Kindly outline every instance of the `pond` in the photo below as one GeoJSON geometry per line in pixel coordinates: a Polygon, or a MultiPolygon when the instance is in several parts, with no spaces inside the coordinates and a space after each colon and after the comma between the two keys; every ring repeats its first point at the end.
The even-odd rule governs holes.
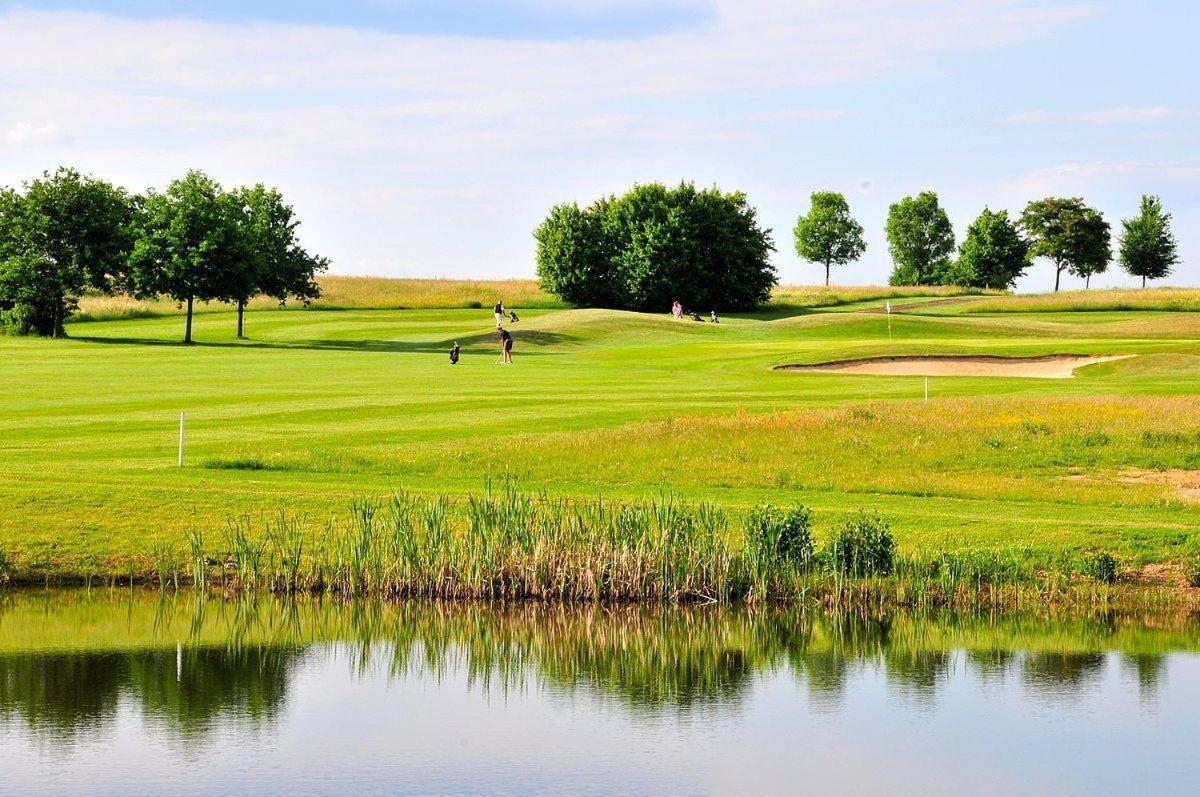
{"type": "Polygon", "coordinates": [[[1200,627],[1188,618],[1147,622],[1115,617],[967,617],[959,615],[834,615],[790,609],[657,608],[227,599],[145,591],[0,593],[0,792],[7,794],[732,794],[783,794],[843,791],[935,794],[1194,793],[1200,774],[1194,739],[1200,726],[1200,627]]]}

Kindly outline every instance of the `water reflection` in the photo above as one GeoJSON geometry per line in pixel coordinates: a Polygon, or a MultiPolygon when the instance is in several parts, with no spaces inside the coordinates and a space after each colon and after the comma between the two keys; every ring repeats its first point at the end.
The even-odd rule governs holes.
{"type": "Polygon", "coordinates": [[[964,674],[984,684],[1017,681],[1033,695],[1058,700],[1090,688],[1113,667],[1133,676],[1143,700],[1152,701],[1165,673],[1164,653],[1200,648],[1200,631],[1187,622],[1172,630],[1146,629],[1134,622],[943,617],[825,615],[795,610],[686,609],[354,603],[307,600],[209,600],[152,594],[16,593],[0,599],[0,723],[19,723],[39,735],[67,743],[83,734],[102,734],[124,704],[182,738],[199,738],[229,723],[268,728],[286,703],[290,685],[312,651],[336,649],[352,673],[381,666],[390,680],[441,678],[461,672],[470,688],[499,696],[534,685],[562,692],[588,690],[641,712],[737,706],[750,692],[757,677],[780,674],[796,681],[813,706],[836,710],[853,678],[867,670],[880,673],[890,690],[917,704],[933,705],[949,680],[964,674]]]}

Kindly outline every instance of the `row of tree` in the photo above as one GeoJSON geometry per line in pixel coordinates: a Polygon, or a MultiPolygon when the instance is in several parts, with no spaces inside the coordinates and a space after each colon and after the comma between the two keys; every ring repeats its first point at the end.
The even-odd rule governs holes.
{"type": "Polygon", "coordinates": [[[187,307],[185,342],[191,343],[193,309],[195,301],[225,301],[237,305],[237,336],[244,336],[244,310],[253,296],[266,295],[284,302],[291,297],[307,301],[319,295],[314,276],[328,267],[327,259],[309,254],[298,242],[296,215],[277,190],[258,185],[228,190],[200,171],[192,171],[163,190],[133,195],[114,185],[65,167],[25,184],[23,190],[0,188],[0,326],[12,332],[59,336],[85,290],[144,298],[166,296],[187,307]]]}
{"type": "Polygon", "coordinates": [[[538,276],[544,288],[567,301],[578,305],[661,311],[677,300],[690,308],[747,309],[766,300],[778,278],[768,259],[774,248],[770,233],[758,224],[755,211],[741,192],[725,193],[715,188],[699,190],[685,181],[672,189],[656,183],[635,186],[621,197],[607,196],[582,209],[574,203],[556,205],[535,232],[538,276]]]}
{"type": "MultiPolygon", "coordinates": [[[[1055,292],[1059,289],[1064,270],[1090,283],[1091,276],[1106,271],[1113,254],[1109,224],[1098,210],[1087,206],[1081,199],[1051,197],[1029,203],[1018,219],[1011,219],[1006,211],[985,209],[969,227],[955,259],[955,238],[950,221],[933,191],[925,191],[890,205],[885,231],[895,268],[889,282],[894,285],[924,285],[941,284],[1009,290],[1037,257],[1044,257],[1055,266],[1055,292]]],[[[814,192],[809,213],[799,216],[794,231],[796,253],[803,259],[824,265],[828,284],[831,267],[856,261],[866,249],[862,227],[852,216],[844,195],[834,192],[814,192]]],[[[1166,278],[1178,262],[1177,245],[1170,226],[1171,217],[1156,196],[1142,196],[1139,214],[1124,221],[1119,243],[1119,263],[1128,273],[1146,280],[1166,278]]]]}

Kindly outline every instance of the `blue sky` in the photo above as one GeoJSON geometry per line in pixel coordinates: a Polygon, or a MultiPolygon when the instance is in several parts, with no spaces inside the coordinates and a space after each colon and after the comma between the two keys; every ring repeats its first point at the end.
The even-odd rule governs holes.
{"type": "MultiPolygon", "coordinates": [[[[417,0],[267,3],[76,0],[17,4],[0,1],[0,183],[15,183],[64,162],[141,190],[200,166],[228,184],[262,180],[284,189],[301,212],[307,244],[332,258],[336,272],[440,276],[517,276],[533,274],[533,229],[552,202],[591,199],[639,181],[688,179],[746,191],[775,235],[778,267],[785,282],[815,282],[819,271],[793,255],[790,226],[814,189],[843,190],[870,235],[866,257],[834,277],[845,283],[882,282],[891,269],[881,229],[889,202],[927,187],[938,191],[960,234],[984,205],[1018,212],[1027,200],[1053,194],[1083,196],[1103,210],[1116,229],[1144,192],[1159,194],[1173,213],[1185,261],[1172,283],[1200,285],[1200,72],[1191,41],[1199,14],[1186,2],[1073,2],[1069,0],[692,0],[449,1],[417,0]]],[[[1043,290],[1053,282],[1049,266],[1036,266],[1020,287],[1043,290]]],[[[1116,266],[1099,284],[1127,284],[1116,266]]]]}

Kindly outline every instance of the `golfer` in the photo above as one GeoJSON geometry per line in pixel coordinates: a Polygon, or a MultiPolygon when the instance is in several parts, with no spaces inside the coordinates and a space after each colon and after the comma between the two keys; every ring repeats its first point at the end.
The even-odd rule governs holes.
{"type": "Polygon", "coordinates": [[[494,307],[494,315],[497,328],[501,327],[504,318],[505,310],[502,300],[498,300],[494,307]]]}
{"type": "Polygon", "coordinates": [[[455,341],[449,355],[450,364],[455,365],[458,363],[460,356],[460,347],[457,341],[455,341]]]}
{"type": "Polygon", "coordinates": [[[502,360],[503,364],[512,364],[512,360],[511,353],[513,345],[513,339],[511,334],[501,326],[500,331],[500,340],[502,352],[502,360]]]}

